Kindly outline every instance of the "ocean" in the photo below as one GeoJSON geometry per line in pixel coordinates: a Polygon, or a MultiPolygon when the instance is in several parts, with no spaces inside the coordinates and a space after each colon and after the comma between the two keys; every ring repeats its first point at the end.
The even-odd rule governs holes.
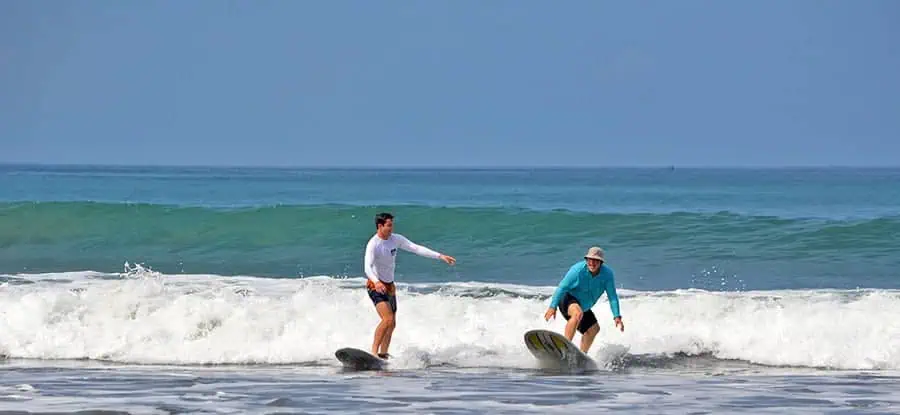
{"type": "Polygon", "coordinates": [[[898,413],[900,402],[900,168],[792,168],[770,169],[659,168],[533,169],[327,169],[1,165],[0,180],[0,411],[131,413],[447,413],[592,412],[609,408],[636,413],[898,413]],[[615,330],[605,296],[593,307],[602,328],[589,354],[603,370],[586,374],[554,373],[539,369],[523,344],[522,334],[533,327],[562,331],[564,320],[542,320],[551,294],[566,271],[592,245],[603,247],[616,279],[625,331],[615,330]],[[378,212],[395,214],[395,233],[458,259],[455,267],[401,251],[397,258],[398,312],[388,371],[345,372],[333,355],[339,347],[369,348],[377,317],[364,289],[363,254],[378,212]]]}

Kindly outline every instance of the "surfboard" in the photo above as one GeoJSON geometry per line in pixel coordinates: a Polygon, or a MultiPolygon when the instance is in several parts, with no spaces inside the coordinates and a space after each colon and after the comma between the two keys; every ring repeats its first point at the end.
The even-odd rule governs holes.
{"type": "Polygon", "coordinates": [[[528,330],[524,335],[524,341],[526,346],[531,353],[539,362],[542,368],[561,369],[594,370],[597,368],[596,363],[571,342],[561,334],[548,330],[540,329],[528,330]]]}
{"type": "Polygon", "coordinates": [[[380,370],[387,366],[387,361],[371,354],[371,353],[355,348],[351,348],[341,348],[335,352],[335,356],[343,365],[344,369],[359,370],[380,370]]]}

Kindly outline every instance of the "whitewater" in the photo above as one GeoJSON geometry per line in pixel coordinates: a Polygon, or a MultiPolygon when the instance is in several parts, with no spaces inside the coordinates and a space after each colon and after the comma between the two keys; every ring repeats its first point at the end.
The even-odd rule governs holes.
{"type": "MultiPolygon", "coordinates": [[[[240,365],[281,364],[338,366],[333,351],[346,346],[368,349],[378,318],[364,290],[364,279],[321,276],[293,279],[206,275],[166,275],[134,265],[126,272],[115,274],[91,272],[6,275],[0,291],[0,353],[11,359],[80,359],[137,364],[240,365]]],[[[590,355],[610,370],[621,369],[626,363],[690,356],[739,361],[756,365],[855,370],[900,369],[900,319],[895,318],[900,302],[899,290],[803,290],[715,292],[694,289],[650,292],[620,290],[626,331],[615,331],[605,297],[594,308],[602,327],[590,355]]],[[[542,316],[554,287],[469,282],[465,283],[399,284],[397,327],[392,343],[393,369],[419,369],[435,366],[470,368],[536,368],[535,363],[524,347],[521,337],[527,329],[540,328],[562,331],[565,322],[561,317],[546,323],[542,316]]]]}

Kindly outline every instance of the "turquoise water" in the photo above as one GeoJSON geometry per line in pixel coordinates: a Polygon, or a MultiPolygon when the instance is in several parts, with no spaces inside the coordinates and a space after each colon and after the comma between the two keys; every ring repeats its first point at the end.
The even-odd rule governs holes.
{"type": "Polygon", "coordinates": [[[127,261],[167,273],[292,277],[318,275],[360,277],[363,246],[374,230],[373,215],[388,210],[397,216],[396,230],[417,242],[455,256],[460,262],[454,268],[407,254],[398,260],[398,279],[405,282],[474,281],[552,286],[590,244],[605,247],[620,286],[637,290],[696,288],[719,290],[756,290],[822,288],[894,288],[900,286],[898,243],[900,239],[900,169],[751,169],[341,170],[29,166],[3,166],[0,177],[0,273],[30,273],[81,271],[120,272],[127,261]]]}

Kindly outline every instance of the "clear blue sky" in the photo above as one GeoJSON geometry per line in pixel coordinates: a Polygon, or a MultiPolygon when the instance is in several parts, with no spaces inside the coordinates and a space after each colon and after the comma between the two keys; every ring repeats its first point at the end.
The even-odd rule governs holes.
{"type": "Polygon", "coordinates": [[[0,162],[318,166],[505,165],[900,165],[900,1],[525,1],[87,1],[73,2],[7,0],[0,5],[0,162]]]}

